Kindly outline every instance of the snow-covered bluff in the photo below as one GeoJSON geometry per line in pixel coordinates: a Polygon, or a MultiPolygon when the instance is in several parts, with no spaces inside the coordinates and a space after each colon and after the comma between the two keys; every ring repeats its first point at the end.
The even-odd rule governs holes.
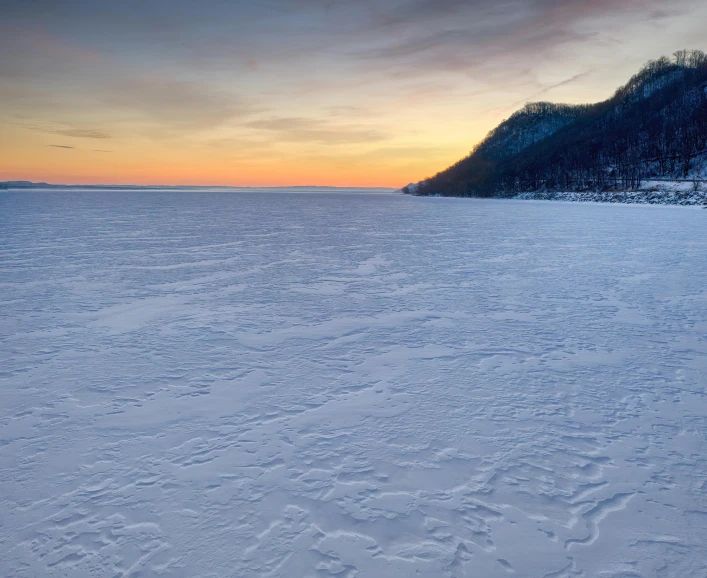
{"type": "MultiPolygon", "coordinates": [[[[579,191],[552,191],[548,190],[518,193],[511,198],[518,200],[550,200],[561,201],[667,205],[696,206],[707,207],[707,179],[703,178],[703,173],[707,172],[707,163],[695,168],[693,180],[650,180],[643,183],[635,190],[579,191]]],[[[411,183],[399,191],[403,193],[417,196],[422,183],[411,183]]]]}
{"type": "Polygon", "coordinates": [[[567,191],[600,198],[652,198],[650,194],[630,195],[616,194],[623,191],[642,192],[651,181],[660,180],[661,185],[650,185],[667,194],[661,202],[670,202],[674,186],[661,184],[668,180],[705,180],[707,148],[707,55],[700,51],[679,51],[670,59],[665,57],[649,63],[606,101],[590,105],[569,105],[546,103],[531,103],[499,125],[466,157],[440,173],[403,191],[418,195],[509,198],[528,193],[544,197],[567,191]]]}
{"type": "Polygon", "coordinates": [[[697,190],[679,186],[690,183],[662,183],[651,188],[634,191],[558,192],[537,192],[520,193],[512,198],[522,200],[550,200],[580,202],[592,202],[638,204],[680,205],[685,206],[702,206],[707,209],[707,190],[704,186],[697,190]]]}

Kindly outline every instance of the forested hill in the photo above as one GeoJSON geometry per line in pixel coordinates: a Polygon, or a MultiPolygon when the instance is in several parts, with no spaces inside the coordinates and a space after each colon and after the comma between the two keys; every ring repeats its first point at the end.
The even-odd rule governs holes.
{"type": "Polygon", "coordinates": [[[413,187],[407,187],[402,191],[422,195],[436,194],[450,196],[503,197],[523,192],[546,191],[632,190],[640,186],[642,179],[689,176],[697,160],[707,153],[707,55],[700,51],[679,51],[671,58],[664,57],[650,62],[609,100],[591,105],[568,105],[543,102],[528,104],[491,132],[468,156],[449,168],[413,187]]]}

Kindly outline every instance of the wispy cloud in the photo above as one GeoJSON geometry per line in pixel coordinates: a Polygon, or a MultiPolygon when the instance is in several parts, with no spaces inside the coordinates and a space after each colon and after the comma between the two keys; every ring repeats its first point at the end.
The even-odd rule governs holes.
{"type": "Polygon", "coordinates": [[[240,96],[207,82],[199,82],[171,77],[163,74],[147,75],[142,74],[132,75],[127,73],[108,83],[99,91],[99,97],[108,105],[129,113],[137,115],[166,129],[176,130],[209,128],[220,125],[230,119],[241,117],[254,111],[255,107],[240,96]]]}
{"type": "Polygon", "coordinates": [[[64,145],[59,145],[51,144],[46,146],[49,146],[47,147],[66,149],[73,149],[76,147],[64,145]]]}
{"type": "Polygon", "coordinates": [[[252,121],[244,125],[250,128],[272,132],[277,140],[288,142],[311,142],[332,145],[370,143],[386,140],[390,136],[377,129],[328,122],[322,119],[298,117],[274,117],[270,118],[252,121]]]}
{"type": "Polygon", "coordinates": [[[546,86],[539,91],[534,93],[523,99],[513,103],[508,108],[514,108],[527,102],[536,100],[542,96],[545,95],[558,88],[569,85],[594,73],[596,69],[591,69],[575,75],[562,81],[546,86]]]}
{"type": "MultiPolygon", "coordinates": [[[[381,27],[389,31],[354,55],[370,66],[398,76],[417,76],[443,70],[470,73],[484,71],[503,70],[506,74],[510,71],[528,69],[552,55],[558,56],[562,47],[579,45],[589,41],[600,42],[600,34],[611,21],[617,22],[630,17],[634,22],[664,19],[666,15],[659,0],[574,0],[565,2],[554,0],[408,0],[401,2],[384,2],[377,12],[377,19],[381,27]]],[[[676,0],[677,4],[687,4],[690,0],[676,0]]]]}
{"type": "Polygon", "coordinates": [[[68,137],[98,139],[108,139],[112,136],[102,131],[86,129],[46,129],[45,132],[56,134],[68,137]]]}
{"type": "Polygon", "coordinates": [[[92,129],[83,129],[70,127],[68,128],[60,128],[55,126],[49,125],[22,123],[16,122],[6,123],[20,126],[29,130],[41,132],[49,134],[54,134],[66,137],[75,138],[104,139],[109,139],[113,137],[111,135],[103,131],[92,129]]]}

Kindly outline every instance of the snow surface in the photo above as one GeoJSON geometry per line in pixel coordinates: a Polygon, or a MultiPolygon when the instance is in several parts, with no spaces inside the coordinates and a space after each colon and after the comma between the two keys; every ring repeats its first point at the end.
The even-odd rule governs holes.
{"type": "Polygon", "coordinates": [[[0,392],[0,575],[4,577],[278,577],[679,578],[707,576],[707,234],[707,212],[688,208],[425,198],[387,194],[45,193],[21,191],[0,194],[0,392]]]}
{"type": "Polygon", "coordinates": [[[581,192],[573,191],[541,191],[522,193],[515,195],[514,200],[553,200],[573,202],[589,202],[639,204],[698,206],[707,207],[707,181],[697,180],[645,180],[637,191],[585,191],[581,192]]]}

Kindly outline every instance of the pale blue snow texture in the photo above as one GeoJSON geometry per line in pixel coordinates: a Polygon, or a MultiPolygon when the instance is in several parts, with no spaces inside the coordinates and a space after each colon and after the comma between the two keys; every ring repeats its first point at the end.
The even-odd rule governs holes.
{"type": "Polygon", "coordinates": [[[665,578],[706,576],[707,570],[707,211],[680,208],[419,198],[393,194],[18,192],[0,194],[0,575],[15,578],[283,577],[395,578],[446,577],[665,578]]]}

